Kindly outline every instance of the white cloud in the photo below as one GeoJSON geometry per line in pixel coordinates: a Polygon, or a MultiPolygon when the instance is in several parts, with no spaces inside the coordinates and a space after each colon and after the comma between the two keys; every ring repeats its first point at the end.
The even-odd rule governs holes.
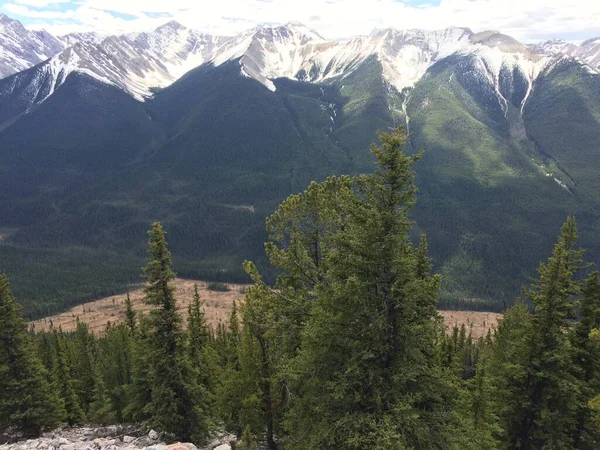
{"type": "Polygon", "coordinates": [[[35,27],[44,27],[54,33],[75,29],[79,31],[94,30],[106,33],[115,33],[153,28],[171,19],[177,20],[191,27],[215,34],[231,35],[260,23],[283,23],[293,20],[301,21],[328,38],[339,39],[388,27],[438,29],[450,26],[465,26],[477,31],[496,29],[524,41],[531,41],[555,37],[564,37],[573,39],[600,35],[600,1],[588,0],[443,0],[438,4],[416,6],[392,0],[305,0],[301,1],[275,0],[71,0],[71,9],[61,14],[55,7],[66,0],[13,0],[3,6],[7,12],[37,19],[35,27]]]}
{"type": "Polygon", "coordinates": [[[73,11],[64,11],[64,12],[53,10],[34,10],[20,4],[10,3],[3,6],[4,9],[11,14],[18,16],[22,16],[37,19],[71,19],[69,18],[76,19],[75,12],[73,11]]]}
{"type": "Polygon", "coordinates": [[[71,3],[71,0],[14,0],[14,3],[20,5],[29,6],[37,8],[44,8],[55,5],[63,4],[67,4],[71,3]]]}

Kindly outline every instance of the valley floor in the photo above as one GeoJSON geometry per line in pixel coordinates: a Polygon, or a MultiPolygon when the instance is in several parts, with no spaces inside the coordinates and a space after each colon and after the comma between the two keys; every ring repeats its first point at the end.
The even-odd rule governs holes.
{"type": "MultiPolygon", "coordinates": [[[[77,318],[88,325],[91,332],[97,335],[102,335],[108,323],[116,324],[125,321],[125,304],[126,294],[111,296],[75,307],[63,313],[35,321],[30,322],[30,326],[34,327],[36,331],[48,331],[54,328],[61,328],[65,332],[70,332],[76,330],[77,318]]],[[[225,292],[212,291],[208,289],[208,283],[203,281],[176,279],[174,283],[179,312],[183,316],[184,324],[187,322],[188,308],[193,299],[194,285],[197,284],[208,324],[215,328],[219,323],[226,324],[230,315],[234,301],[240,302],[243,298],[246,285],[240,284],[227,284],[229,291],[225,292]]],[[[459,327],[463,324],[471,331],[474,338],[485,336],[489,329],[495,329],[502,314],[487,312],[463,311],[439,311],[444,319],[446,328],[450,330],[455,326],[459,327]]],[[[153,308],[143,302],[144,295],[143,288],[129,292],[134,308],[137,312],[147,313],[153,308]]]]}

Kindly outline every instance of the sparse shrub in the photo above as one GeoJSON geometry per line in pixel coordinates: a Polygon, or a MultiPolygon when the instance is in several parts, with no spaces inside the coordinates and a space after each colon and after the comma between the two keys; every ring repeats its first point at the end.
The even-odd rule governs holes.
{"type": "Polygon", "coordinates": [[[227,292],[231,290],[230,289],[228,285],[224,283],[218,282],[209,282],[207,285],[207,289],[211,291],[223,292],[227,292]]]}

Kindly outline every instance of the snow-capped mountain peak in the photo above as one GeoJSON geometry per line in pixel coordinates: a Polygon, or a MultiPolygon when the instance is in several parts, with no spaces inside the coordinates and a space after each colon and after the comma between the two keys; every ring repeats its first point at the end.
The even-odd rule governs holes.
{"type": "Polygon", "coordinates": [[[107,36],[103,34],[94,32],[75,32],[60,36],[58,39],[62,42],[65,47],[69,47],[74,45],[78,43],[87,43],[97,45],[101,43],[107,36]]]}
{"type": "Polygon", "coordinates": [[[229,60],[240,59],[242,73],[259,81],[271,90],[275,89],[272,79],[283,77],[314,82],[319,82],[341,76],[346,76],[371,56],[376,56],[383,65],[384,77],[399,90],[411,86],[421,78],[431,64],[468,44],[468,40],[472,33],[469,29],[455,27],[439,31],[407,30],[400,31],[392,29],[381,30],[374,35],[360,36],[341,42],[327,41],[301,24],[291,23],[281,27],[261,26],[242,34],[228,42],[221,48],[213,62],[217,66],[229,60]]]}
{"type": "Polygon", "coordinates": [[[170,22],[149,33],[140,33],[135,36],[110,36],[103,39],[97,34],[71,36],[72,39],[78,38],[79,42],[72,44],[45,62],[25,72],[14,75],[16,84],[28,83],[26,91],[34,103],[41,103],[60,87],[71,73],[75,72],[87,75],[106,84],[117,86],[141,101],[152,94],[152,88],[164,87],[172,83],[189,70],[200,65],[213,57],[216,49],[227,39],[203,34],[175,22],[170,22]]]}
{"type": "Polygon", "coordinates": [[[301,69],[307,56],[311,51],[307,47],[312,48],[316,44],[326,42],[322,37],[305,26],[297,22],[292,22],[281,26],[261,25],[245,32],[225,42],[218,52],[212,62],[216,67],[230,60],[240,59],[242,75],[256,79],[271,90],[275,89],[272,79],[283,77],[293,78],[301,69]]]}
{"type": "MultiPolygon", "coordinates": [[[[189,70],[208,62],[218,66],[228,61],[239,61],[241,75],[257,80],[271,90],[275,90],[274,80],[282,77],[308,82],[327,82],[348,76],[370,58],[374,58],[381,64],[383,80],[398,91],[414,86],[433,64],[451,55],[466,56],[472,60],[477,73],[497,88],[500,101],[506,103],[500,92],[501,73],[520,73],[531,89],[538,75],[555,55],[567,55],[577,58],[598,70],[600,66],[600,39],[591,39],[578,45],[556,40],[527,47],[511,37],[496,31],[472,32],[469,28],[452,27],[435,31],[385,29],[343,41],[329,41],[310,28],[298,22],[290,22],[284,25],[260,25],[232,37],[211,36],[189,28],[175,21],[168,22],[153,31],[106,37],[95,33],[71,33],[58,39],[43,31],[28,31],[18,22],[0,13],[0,78],[40,63],[35,73],[43,74],[44,88],[32,86],[29,90],[38,103],[56,90],[73,71],[83,73],[103,82],[117,86],[141,101],[152,94],[152,89],[168,86],[189,70]]],[[[39,76],[26,76],[34,85],[39,76]]]]}
{"type": "Polygon", "coordinates": [[[565,54],[574,49],[578,46],[561,39],[552,39],[554,40],[549,40],[530,45],[529,47],[534,51],[538,53],[549,55],[565,54]]]}
{"type": "Polygon", "coordinates": [[[600,37],[586,40],[579,44],[572,43],[562,40],[550,40],[531,45],[530,48],[537,52],[549,55],[565,55],[576,58],[580,60],[597,71],[600,70],[600,37]]]}
{"type": "Polygon", "coordinates": [[[0,14],[0,78],[8,76],[14,73],[22,71],[55,55],[63,49],[64,45],[56,38],[45,31],[28,31],[19,21],[12,19],[4,14],[0,14]]]}
{"type": "Polygon", "coordinates": [[[174,20],[172,20],[159,27],[155,30],[157,32],[161,30],[167,29],[176,31],[186,29],[186,27],[180,23],[174,20]]]}
{"type": "Polygon", "coordinates": [[[260,28],[273,35],[273,39],[279,37],[279,39],[283,40],[287,39],[292,40],[299,45],[303,45],[313,41],[324,41],[325,39],[319,34],[313,30],[301,23],[296,21],[292,21],[282,26],[274,26],[276,27],[264,26],[260,28]]]}
{"type": "Polygon", "coordinates": [[[0,25],[6,26],[9,25],[18,25],[22,26],[19,21],[16,20],[11,18],[3,13],[0,13],[0,25]]]}

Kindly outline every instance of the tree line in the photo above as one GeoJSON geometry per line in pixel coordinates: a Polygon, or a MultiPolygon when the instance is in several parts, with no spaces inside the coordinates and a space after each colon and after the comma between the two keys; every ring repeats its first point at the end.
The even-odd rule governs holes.
{"type": "Polygon", "coordinates": [[[465,325],[446,334],[437,307],[441,276],[433,274],[425,235],[416,246],[408,237],[413,223],[406,217],[415,202],[416,189],[412,167],[421,154],[407,155],[404,132],[380,133],[381,146],[371,146],[379,165],[374,174],[332,177],[286,199],[267,221],[266,254],[279,275],[274,285],[267,284],[253,262],[243,265],[253,281],[241,305],[234,306],[228,325],[207,326],[197,289],[185,328],[176,307],[170,255],[163,226],[155,222],[149,232],[145,301],[157,308],[142,316],[135,313],[128,299],[125,323],[108,326],[103,336],[97,337],[80,321],[75,332],[29,333],[5,276],[0,277],[0,430],[31,436],[59,425],[135,423],[163,432],[167,439],[205,442],[213,431],[223,429],[238,435],[238,448],[335,449],[595,449],[600,445],[600,276],[584,263],[583,251],[576,247],[577,232],[574,218],[567,218],[550,258],[538,268],[538,276],[492,333],[475,340],[465,325]]]}

